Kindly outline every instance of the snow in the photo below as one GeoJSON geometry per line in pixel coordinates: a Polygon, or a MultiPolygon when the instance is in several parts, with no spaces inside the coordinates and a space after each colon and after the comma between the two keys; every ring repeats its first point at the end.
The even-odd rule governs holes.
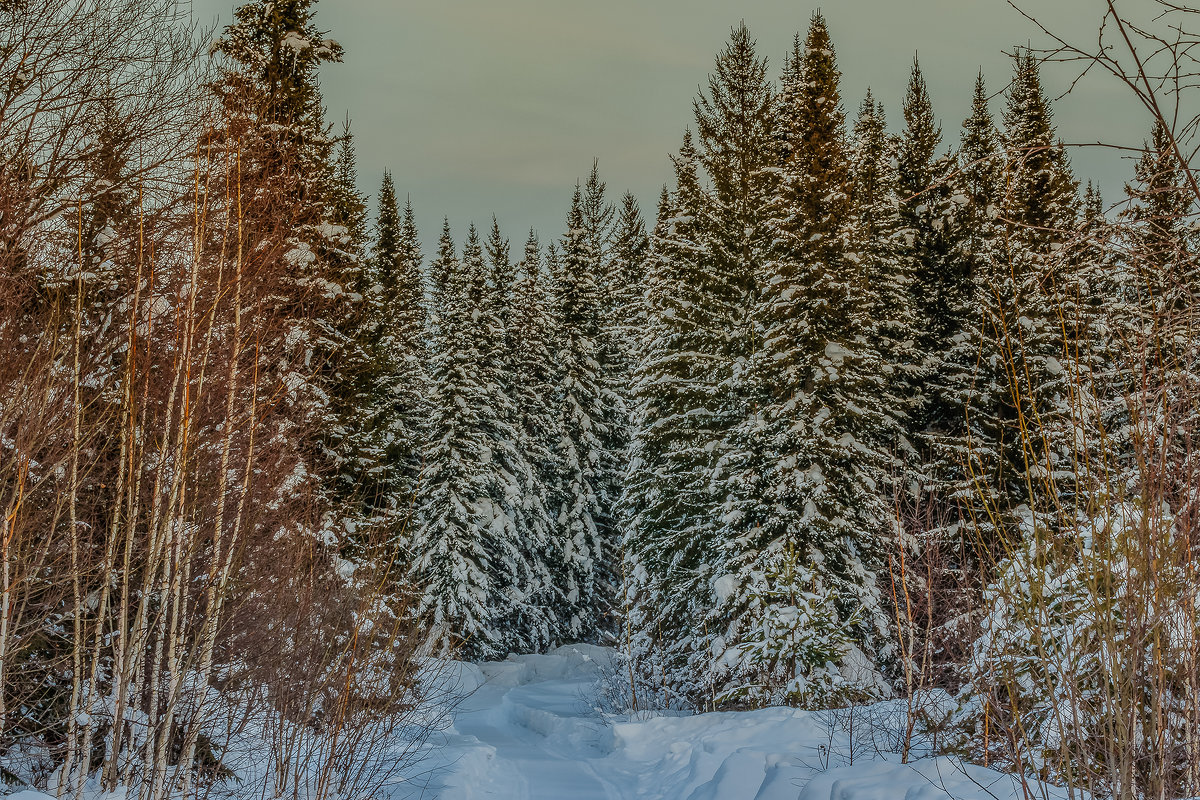
{"type": "MultiPolygon", "coordinates": [[[[1024,795],[1019,781],[1010,776],[948,758],[921,758],[905,765],[888,747],[880,725],[845,724],[844,712],[805,711],[788,708],[682,715],[678,712],[602,713],[610,695],[598,688],[623,676],[610,649],[573,644],[544,655],[510,656],[506,661],[462,666],[459,676],[470,695],[458,706],[450,726],[421,763],[421,776],[406,782],[416,796],[449,800],[614,799],[645,800],[966,800],[973,798],[1016,800],[1024,795]]],[[[904,706],[895,702],[857,709],[855,719],[880,719],[904,706]],[[886,708],[885,713],[870,717],[871,708],[886,708]]],[[[1035,795],[1057,800],[1066,794],[1050,787],[1029,787],[1035,795]]]]}
{"type": "Polygon", "coordinates": [[[713,590],[718,603],[725,604],[729,598],[733,596],[737,590],[739,581],[737,575],[731,574],[725,574],[715,579],[713,583],[713,590]]]}
{"type": "Polygon", "coordinates": [[[295,53],[299,53],[312,46],[307,38],[300,33],[295,31],[289,31],[280,42],[281,45],[290,49],[295,53]]]}

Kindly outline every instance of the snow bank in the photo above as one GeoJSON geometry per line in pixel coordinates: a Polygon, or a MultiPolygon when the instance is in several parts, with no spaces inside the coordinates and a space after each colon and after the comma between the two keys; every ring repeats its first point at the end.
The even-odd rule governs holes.
{"type": "Polygon", "coordinates": [[[51,796],[37,791],[29,790],[22,790],[6,796],[5,800],[56,800],[51,796]]]}
{"type": "MultiPolygon", "coordinates": [[[[999,800],[1019,800],[1025,796],[1018,778],[948,758],[926,758],[905,765],[884,760],[830,770],[810,777],[798,800],[950,800],[967,800],[971,798],[995,798],[999,800]]],[[[1037,784],[1031,788],[1031,795],[1052,800],[1068,797],[1066,792],[1037,784]]]]}

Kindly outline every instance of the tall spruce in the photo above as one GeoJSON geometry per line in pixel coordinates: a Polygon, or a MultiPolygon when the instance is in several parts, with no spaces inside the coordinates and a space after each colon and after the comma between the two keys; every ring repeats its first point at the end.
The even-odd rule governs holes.
{"type": "Polygon", "coordinates": [[[513,389],[513,343],[507,326],[512,312],[513,292],[516,279],[516,274],[511,258],[509,241],[503,237],[497,220],[494,215],[484,247],[490,272],[489,282],[492,289],[487,312],[494,317],[503,334],[494,342],[491,358],[497,365],[500,389],[511,397],[513,389]]]}
{"type": "Polygon", "coordinates": [[[880,432],[880,444],[895,455],[897,466],[912,459],[916,452],[910,439],[911,419],[916,413],[922,368],[918,363],[920,327],[914,295],[914,263],[907,257],[911,231],[903,222],[898,201],[897,140],[887,133],[884,109],[868,90],[855,121],[850,142],[852,197],[853,202],[848,243],[847,259],[855,264],[864,287],[870,325],[865,338],[878,357],[882,380],[880,396],[888,412],[889,429],[880,432]]]}
{"type": "Polygon", "coordinates": [[[564,634],[577,639],[593,635],[608,612],[611,597],[598,579],[614,548],[605,535],[601,494],[609,413],[598,364],[601,304],[597,255],[586,224],[582,189],[577,185],[567,219],[567,230],[562,238],[555,284],[559,324],[558,351],[562,429],[558,458],[562,473],[562,506],[559,517],[564,546],[564,573],[560,579],[566,599],[562,617],[564,634]]]}
{"type": "Polygon", "coordinates": [[[611,404],[610,433],[607,447],[609,483],[608,506],[614,529],[613,541],[623,541],[630,529],[629,510],[623,501],[629,470],[632,429],[633,379],[646,319],[643,296],[649,244],[644,222],[636,198],[627,192],[622,198],[615,225],[607,275],[602,340],[604,378],[611,404]]]}
{"type": "Polygon", "coordinates": [[[599,406],[605,409],[604,432],[599,438],[603,455],[596,470],[595,485],[597,496],[595,522],[600,540],[606,543],[606,554],[596,563],[595,578],[607,603],[614,597],[617,578],[610,555],[615,551],[621,533],[617,508],[622,491],[628,427],[625,421],[627,385],[621,383],[620,373],[623,356],[620,343],[613,335],[612,326],[615,296],[623,291],[612,254],[616,209],[607,199],[607,184],[600,178],[598,160],[594,160],[582,194],[582,217],[586,243],[593,263],[601,307],[600,322],[596,330],[596,357],[598,387],[601,393],[599,406]]]}
{"type": "Polygon", "coordinates": [[[1067,242],[1075,235],[1078,202],[1077,189],[1064,149],[1056,139],[1050,106],[1042,88],[1038,60],[1028,51],[1016,55],[1004,118],[1003,139],[1008,159],[1006,186],[1001,203],[1001,218],[1005,225],[998,269],[993,272],[992,289],[996,304],[992,335],[996,338],[1008,372],[1007,393],[1000,415],[1003,427],[999,471],[991,484],[1000,488],[995,512],[1010,519],[1009,530],[1028,509],[1045,524],[1054,525],[1071,509],[1079,476],[1070,399],[1076,372],[1074,343],[1065,334],[1075,326],[1062,323],[1076,315],[1068,289],[1073,282],[1067,242]]]}
{"type": "Polygon", "coordinates": [[[925,491],[933,505],[936,521],[929,535],[946,539],[964,557],[975,550],[969,539],[978,535],[984,542],[995,541],[994,521],[980,500],[991,493],[986,482],[996,473],[1001,443],[1000,406],[1007,392],[1006,372],[998,339],[990,333],[996,329],[995,285],[1000,262],[1001,227],[998,220],[1005,155],[990,109],[984,78],[980,71],[975,83],[971,112],[962,124],[958,171],[953,178],[956,224],[962,234],[956,238],[954,259],[962,282],[959,294],[961,321],[937,370],[927,378],[924,443],[927,454],[925,491]]]}
{"type": "Polygon", "coordinates": [[[525,624],[534,592],[531,561],[521,542],[529,535],[521,488],[529,483],[529,467],[517,448],[516,411],[508,387],[510,382],[505,319],[509,297],[501,297],[500,280],[512,284],[507,241],[502,239],[494,222],[490,257],[485,257],[485,248],[474,226],[470,226],[462,258],[468,278],[465,300],[470,316],[470,324],[460,335],[461,346],[474,356],[478,387],[478,425],[485,447],[474,507],[484,540],[488,542],[492,555],[497,594],[492,601],[497,637],[510,652],[530,650],[525,624]]]}
{"type": "Polygon", "coordinates": [[[516,267],[508,330],[512,346],[512,397],[516,412],[516,448],[529,468],[523,477],[520,495],[525,526],[521,544],[530,566],[532,582],[531,597],[520,611],[518,622],[531,648],[541,650],[568,635],[557,613],[562,607],[566,596],[561,581],[566,565],[556,503],[561,502],[557,487],[561,471],[557,459],[562,433],[556,401],[558,383],[553,354],[556,333],[549,307],[548,277],[542,266],[538,238],[531,229],[521,260],[516,267]]]}
{"type": "Polygon", "coordinates": [[[480,461],[486,446],[478,426],[479,390],[474,372],[476,364],[458,339],[468,322],[465,296],[468,276],[456,252],[448,221],[444,222],[436,258],[431,265],[437,322],[431,368],[430,442],[425,457],[428,477],[422,499],[420,523],[413,540],[410,576],[422,591],[418,611],[429,619],[431,643],[443,653],[462,648],[469,654],[489,655],[496,648],[496,634],[490,627],[492,614],[489,604],[494,593],[491,554],[481,537],[474,511],[480,461]]]}
{"type": "Polygon", "coordinates": [[[715,279],[703,237],[708,227],[708,202],[698,176],[698,156],[689,130],[674,161],[675,186],[669,195],[664,191],[652,240],[646,287],[647,325],[645,344],[635,375],[634,436],[625,502],[631,511],[631,529],[625,548],[629,559],[638,652],[657,663],[669,690],[683,696],[701,695],[708,655],[693,637],[711,610],[708,566],[716,561],[718,543],[712,536],[711,446],[715,428],[711,407],[714,342],[724,335],[723,323],[709,305],[708,294],[715,279]]]}
{"type": "Polygon", "coordinates": [[[411,201],[406,202],[402,217],[398,206],[392,174],[385,170],[380,188],[372,257],[372,270],[376,278],[376,291],[372,298],[379,338],[380,357],[386,365],[386,396],[388,407],[388,437],[385,461],[389,474],[389,510],[400,524],[411,524],[416,507],[423,459],[422,455],[429,400],[428,350],[425,305],[421,268],[422,257],[411,201]]]}
{"type": "Polygon", "coordinates": [[[508,506],[510,498],[519,493],[514,476],[504,470],[513,460],[514,431],[504,423],[506,398],[498,394],[494,364],[487,361],[489,345],[500,333],[495,321],[479,312],[487,303],[489,277],[478,235],[472,225],[461,258],[456,257],[447,221],[431,271],[440,279],[434,286],[437,314],[429,445],[426,457],[427,473],[420,526],[414,538],[411,576],[422,592],[419,610],[429,620],[431,641],[440,652],[455,651],[464,656],[478,658],[494,657],[524,644],[521,632],[510,625],[529,596],[529,565],[520,546],[508,506]]]}
{"type": "Polygon", "coordinates": [[[956,170],[952,158],[937,156],[943,133],[936,121],[926,83],[918,62],[915,58],[903,106],[905,126],[900,138],[897,154],[897,189],[900,201],[899,214],[904,239],[900,254],[912,278],[912,302],[921,323],[910,323],[920,361],[916,375],[909,375],[913,422],[909,429],[914,437],[945,413],[928,391],[928,385],[942,382],[945,368],[942,362],[952,340],[963,328],[964,298],[970,298],[970,275],[963,276],[962,262],[954,258],[955,232],[951,188],[946,178],[956,170]]]}
{"type": "Polygon", "coordinates": [[[762,281],[763,295],[757,311],[764,341],[749,363],[756,383],[764,391],[764,404],[743,425],[746,439],[763,455],[762,504],[758,519],[744,519],[725,547],[725,574],[716,577],[713,586],[719,605],[714,618],[724,621],[711,654],[718,697],[746,702],[823,702],[845,691],[870,691],[875,681],[867,674],[847,678],[838,669],[853,642],[873,661],[882,656],[888,626],[875,578],[888,518],[880,495],[888,461],[875,447],[888,413],[879,400],[880,364],[869,337],[866,295],[857,267],[847,256],[852,225],[851,171],[834,49],[823,17],[814,15],[798,63],[789,64],[780,112],[786,155],[774,212],[774,249],[762,281]]]}
{"type": "Polygon", "coordinates": [[[331,359],[330,393],[337,422],[330,445],[337,454],[339,490],[356,505],[358,519],[350,519],[347,528],[348,540],[357,546],[363,539],[362,523],[391,524],[386,512],[395,505],[388,450],[392,432],[389,368],[382,350],[382,333],[375,307],[380,293],[377,271],[367,257],[367,203],[357,188],[357,161],[349,118],[345,120],[337,145],[328,186],[328,223],[320,228],[326,240],[318,252],[338,276],[344,302],[337,303],[342,312],[332,319],[338,351],[331,359]]]}
{"type": "MultiPolygon", "coordinates": [[[[1169,131],[1157,121],[1134,169],[1134,180],[1124,188],[1131,203],[1123,213],[1127,238],[1132,242],[1122,283],[1124,302],[1112,316],[1114,333],[1122,346],[1117,359],[1114,408],[1122,414],[1118,422],[1127,422],[1131,438],[1137,437],[1141,452],[1130,446],[1126,451],[1139,457],[1148,450],[1163,453],[1167,467],[1155,479],[1162,481],[1180,514],[1195,503],[1194,490],[1188,487],[1188,476],[1195,475],[1198,457],[1190,434],[1200,421],[1192,400],[1200,384],[1200,351],[1193,333],[1197,310],[1196,294],[1200,281],[1200,235],[1190,221],[1194,214],[1197,199],[1177,158],[1169,131]]],[[[1148,477],[1132,463],[1121,464],[1123,484],[1139,492],[1148,477]]]]}
{"type": "Polygon", "coordinates": [[[1178,295],[1195,282],[1196,234],[1187,229],[1187,220],[1195,203],[1195,198],[1178,163],[1167,129],[1161,122],[1156,122],[1134,170],[1134,181],[1124,189],[1132,204],[1126,214],[1133,226],[1139,255],[1136,266],[1138,281],[1149,295],[1166,305],[1182,305],[1188,301],[1178,295]]]}
{"type": "Polygon", "coordinates": [[[714,621],[714,580],[718,575],[729,510],[754,501],[744,475],[757,466],[735,429],[753,403],[744,368],[757,341],[751,314],[757,293],[756,268],[770,248],[764,212],[771,195],[775,157],[772,116],[774,101],[765,66],[744,23],[733,29],[728,43],[718,55],[707,86],[694,103],[699,145],[693,147],[690,132],[676,161],[676,186],[669,220],[661,216],[647,293],[649,341],[638,378],[637,439],[630,499],[636,498],[629,550],[635,570],[644,570],[636,612],[642,625],[654,625],[676,639],[661,656],[678,690],[706,696],[712,681],[711,645],[721,623],[714,621]],[[709,180],[709,191],[700,186],[700,167],[709,180]],[[670,474],[666,487],[653,486],[670,474]]]}
{"type": "MultiPolygon", "coordinates": [[[[767,60],[757,54],[757,44],[743,22],[732,30],[729,40],[717,57],[705,91],[694,102],[700,159],[710,187],[704,236],[709,280],[702,288],[713,334],[701,352],[708,356],[710,433],[712,504],[708,537],[716,544],[749,523],[762,501],[753,477],[762,471],[761,456],[737,427],[762,403],[761,391],[746,368],[762,337],[753,316],[760,289],[760,266],[769,256],[772,235],[767,210],[775,190],[776,154],[774,131],[775,95],[767,75],[767,60]]],[[[704,620],[709,632],[695,631],[698,649],[719,632],[722,621],[704,620]]],[[[708,563],[706,602],[716,607],[711,581],[725,570],[717,563],[708,563]]]]}
{"type": "Polygon", "coordinates": [[[325,543],[343,542],[360,511],[362,473],[374,457],[362,447],[346,414],[366,363],[351,334],[362,320],[361,261],[353,256],[348,229],[335,221],[336,169],[331,131],[324,118],[318,79],[320,65],[342,60],[343,49],[316,26],[314,0],[251,1],[235,9],[234,19],[213,46],[226,59],[215,88],[223,106],[225,123],[218,144],[231,151],[228,161],[239,165],[238,185],[250,188],[241,209],[239,231],[253,231],[259,240],[253,255],[277,253],[286,269],[285,277],[255,313],[278,319],[283,351],[266,366],[267,374],[277,378],[290,413],[264,438],[263,446],[294,449],[298,434],[302,438],[290,488],[291,494],[311,493],[326,512],[314,532],[325,543]]]}

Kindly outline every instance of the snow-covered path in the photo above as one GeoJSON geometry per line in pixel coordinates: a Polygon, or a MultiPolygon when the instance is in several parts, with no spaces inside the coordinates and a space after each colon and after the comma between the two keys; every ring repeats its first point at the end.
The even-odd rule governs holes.
{"type": "MultiPolygon", "coordinates": [[[[859,722],[847,733],[834,715],[785,708],[661,717],[632,721],[596,711],[597,680],[612,654],[601,648],[576,644],[545,655],[513,657],[503,662],[459,666],[463,690],[474,690],[456,709],[452,723],[423,766],[424,778],[399,790],[396,795],[445,800],[790,800],[1014,800],[1022,796],[1021,788],[1008,776],[938,757],[905,764],[879,747],[887,732],[867,732],[859,722]]],[[[1050,799],[1063,794],[1047,788],[1050,799]]]]}
{"type": "Polygon", "coordinates": [[[583,715],[582,705],[595,676],[585,673],[575,679],[534,679],[534,683],[512,686],[506,680],[526,671],[503,664],[491,664],[487,682],[461,705],[454,726],[460,736],[474,738],[490,755],[486,776],[470,775],[467,796],[560,800],[564,787],[570,787],[572,797],[581,800],[606,800],[623,796],[620,790],[601,778],[591,764],[592,759],[606,754],[611,735],[600,720],[583,715]]]}
{"type": "Polygon", "coordinates": [[[625,798],[625,787],[601,776],[592,764],[612,753],[612,728],[588,705],[598,674],[593,655],[608,658],[602,649],[581,646],[546,656],[524,656],[509,661],[467,666],[462,678],[465,690],[475,689],[456,709],[453,726],[437,757],[448,764],[437,772],[425,796],[441,798],[509,798],[559,800],[569,795],[574,800],[625,798]]]}

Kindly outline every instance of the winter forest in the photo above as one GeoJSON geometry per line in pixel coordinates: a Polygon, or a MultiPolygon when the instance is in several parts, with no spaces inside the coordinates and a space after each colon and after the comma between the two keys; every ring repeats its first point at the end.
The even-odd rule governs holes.
{"type": "MultiPolygon", "coordinates": [[[[424,252],[403,176],[383,172],[371,197],[361,193],[352,120],[329,120],[317,76],[322,65],[352,58],[320,23],[316,0],[247,0],[221,29],[203,32],[175,0],[0,0],[0,795],[35,790],[56,797],[398,799],[453,733],[463,674],[506,675],[499,663],[592,646],[606,725],[796,708],[856,755],[854,724],[886,728],[893,762],[945,758],[1015,777],[1015,797],[1179,798],[1200,796],[1200,195],[1197,179],[1200,9],[1159,0],[1136,20],[1097,3],[1097,43],[1012,50],[1010,74],[980,75],[960,107],[935,109],[917,60],[901,108],[844,93],[834,35],[855,21],[804,9],[790,53],[762,53],[747,23],[735,24],[681,124],[671,183],[654,199],[610,190],[590,153],[579,153],[584,181],[564,187],[560,231],[503,231],[494,218],[458,231],[443,223],[435,252],[424,252]],[[1091,69],[1122,80],[1146,110],[1145,142],[1126,153],[1126,185],[1101,189],[1073,169],[1043,76],[1054,69],[1070,80],[1091,69]]],[[[608,795],[636,797],[801,797],[798,784],[773,793],[608,795]]]]}

